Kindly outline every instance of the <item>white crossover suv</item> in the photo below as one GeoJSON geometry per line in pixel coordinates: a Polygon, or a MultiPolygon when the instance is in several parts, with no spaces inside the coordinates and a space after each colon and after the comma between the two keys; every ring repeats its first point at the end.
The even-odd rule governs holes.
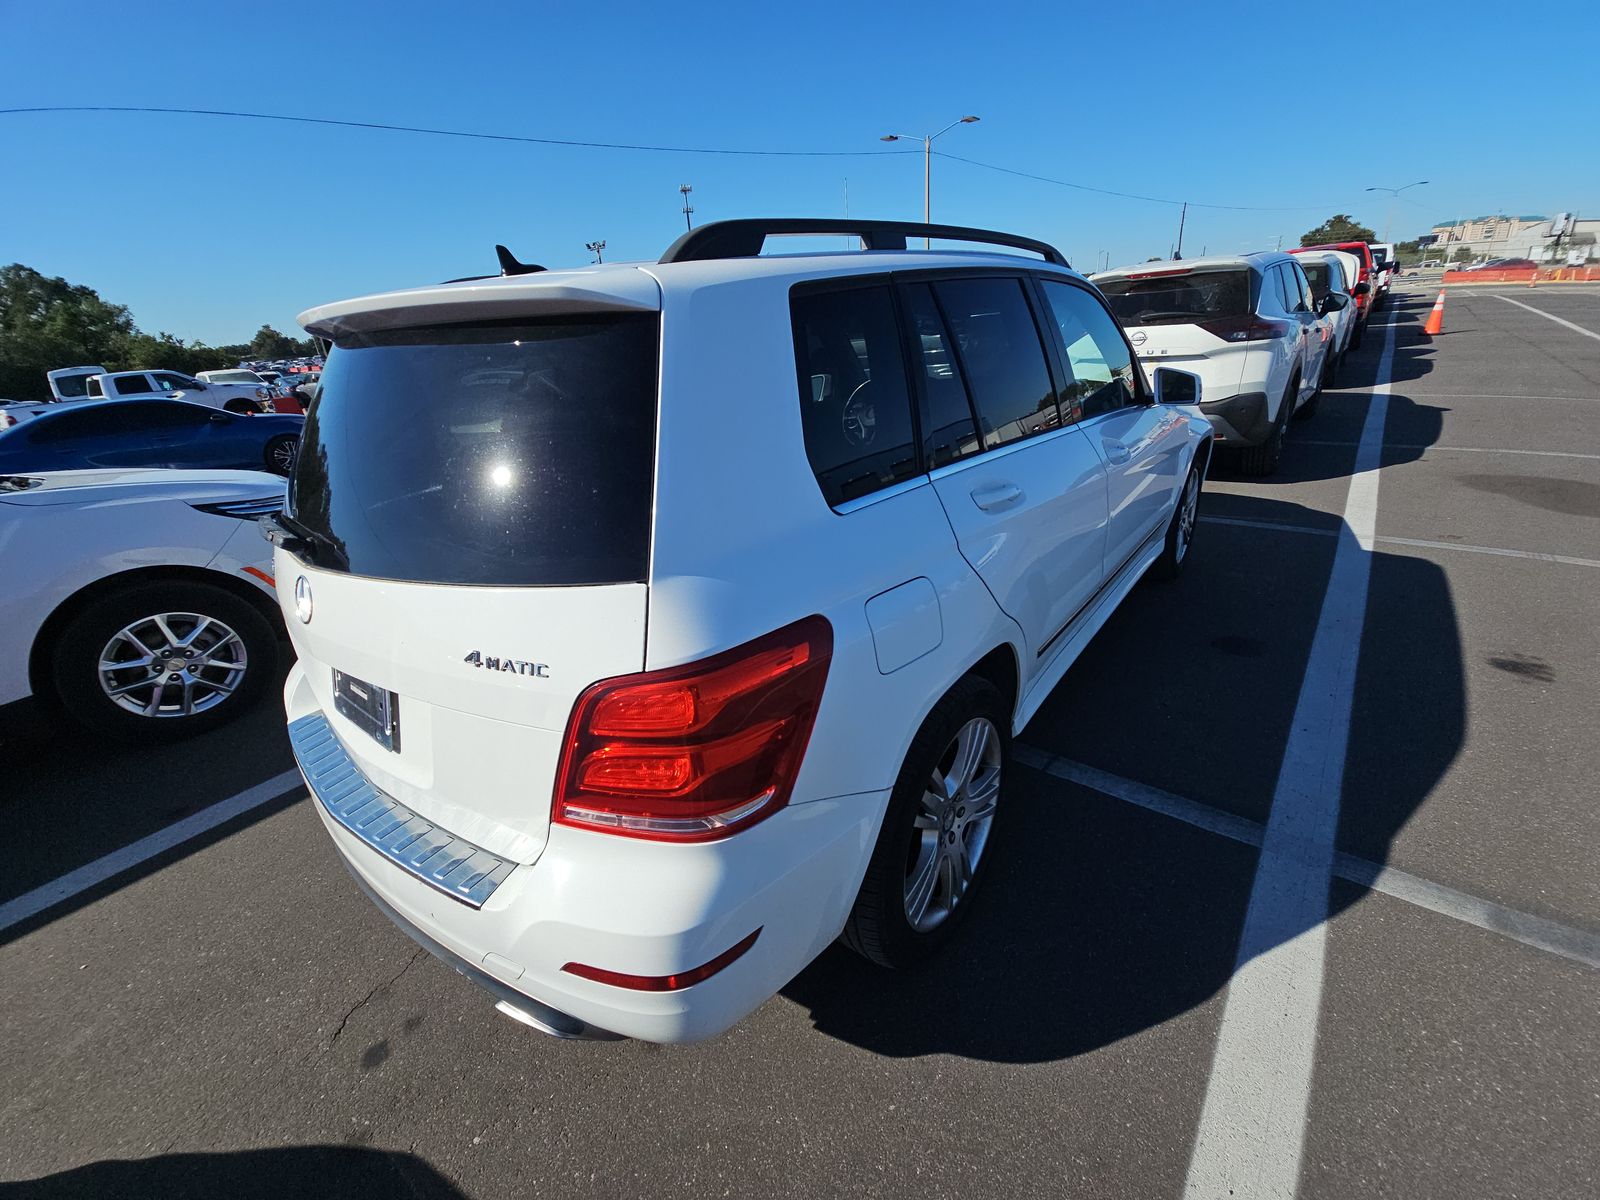
{"type": "Polygon", "coordinates": [[[283,505],[284,480],[271,474],[236,471],[113,469],[0,475],[0,704],[37,694],[97,730],[140,738],[162,738],[195,733],[229,719],[262,695],[276,673],[280,617],[272,589],[271,560],[255,522],[283,505]]]}
{"type": "Polygon", "coordinates": [[[1093,278],[1128,332],[1140,359],[1147,367],[1178,366],[1200,375],[1207,395],[1203,410],[1215,430],[1219,447],[1237,453],[1237,466],[1248,475],[1269,475],[1277,470],[1291,417],[1300,409],[1308,415],[1321,396],[1333,328],[1328,312],[1316,305],[1303,270],[1289,254],[1268,252],[1143,264],[1096,274],[1093,278]]]}
{"type": "Polygon", "coordinates": [[[994,823],[1006,821],[1010,743],[1114,608],[1148,570],[1173,575],[1185,562],[1212,440],[1193,374],[1157,370],[1153,389],[1105,302],[1050,246],[1008,234],[896,223],[791,220],[712,223],[683,236],[659,261],[546,272],[502,255],[507,274],[328,304],[301,315],[304,327],[333,343],[282,517],[262,522],[275,542],[277,587],[298,656],[285,688],[290,738],[322,819],[360,886],[410,936],[497,996],[502,1012],[552,1034],[685,1041],[715,1034],[761,1004],[839,936],[875,962],[897,967],[932,952],[950,935],[987,867],[994,823]],[[863,251],[761,256],[769,234],[856,235],[863,251]],[[990,251],[908,251],[907,236],[990,243],[990,251]]]}

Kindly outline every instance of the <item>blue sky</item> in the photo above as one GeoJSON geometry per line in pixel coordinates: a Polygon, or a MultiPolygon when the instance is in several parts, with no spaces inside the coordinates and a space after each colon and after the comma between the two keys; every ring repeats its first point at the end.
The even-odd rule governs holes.
{"type": "MultiPolygon", "coordinates": [[[[883,151],[882,132],[927,133],[968,112],[983,119],[945,135],[940,149],[1007,168],[1143,195],[1190,200],[1185,254],[1269,247],[1345,210],[1382,232],[1389,201],[1363,188],[1428,179],[1392,210],[1396,241],[1455,214],[1600,212],[1600,155],[1593,154],[1594,87],[1584,66],[1544,47],[1593,44],[1600,18],[1566,5],[1556,27],[1498,4],[1415,5],[1190,3],[983,5],[432,4],[38,3],[0,0],[0,108],[60,104],[225,108],[579,140],[774,150],[883,151]],[[1357,43],[1369,48],[1364,70],[1349,67],[1357,43]]],[[[693,183],[697,222],[746,215],[842,215],[846,182],[854,216],[921,217],[921,155],[772,158],[576,149],[192,116],[0,114],[0,262],[20,261],[128,304],[141,328],[217,343],[247,339],[263,321],[290,330],[298,310],[329,299],[492,270],[495,241],[547,266],[587,262],[584,242],[604,237],[608,259],[653,258],[683,229],[678,184],[693,183]]],[[[1050,240],[1087,271],[1105,251],[1113,265],[1168,252],[1178,232],[1177,206],[1097,195],[935,158],[934,220],[1015,230],[1050,240]]]]}

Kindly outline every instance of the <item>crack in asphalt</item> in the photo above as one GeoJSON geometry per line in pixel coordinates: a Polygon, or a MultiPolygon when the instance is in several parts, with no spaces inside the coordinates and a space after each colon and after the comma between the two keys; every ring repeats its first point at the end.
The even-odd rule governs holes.
{"type": "Polygon", "coordinates": [[[322,1051],[323,1056],[330,1051],[344,1031],[349,1021],[357,1011],[364,1007],[380,992],[394,985],[426,952],[425,948],[418,947],[402,968],[392,977],[376,985],[346,1011],[322,1051]]]}

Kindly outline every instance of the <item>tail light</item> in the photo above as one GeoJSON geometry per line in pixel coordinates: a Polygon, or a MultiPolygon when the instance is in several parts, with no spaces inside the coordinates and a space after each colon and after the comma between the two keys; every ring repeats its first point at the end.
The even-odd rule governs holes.
{"type": "Polygon", "coordinates": [[[579,696],[568,725],[556,781],[552,817],[556,823],[659,841],[695,842],[719,839],[760,821],[788,803],[810,736],[831,660],[832,630],[825,618],[814,615],[731,650],[693,664],[600,681],[579,696]]]}
{"type": "Polygon", "coordinates": [[[1277,321],[1254,313],[1197,322],[1198,326],[1226,341],[1235,343],[1276,339],[1289,336],[1294,326],[1287,322],[1277,321]]]}

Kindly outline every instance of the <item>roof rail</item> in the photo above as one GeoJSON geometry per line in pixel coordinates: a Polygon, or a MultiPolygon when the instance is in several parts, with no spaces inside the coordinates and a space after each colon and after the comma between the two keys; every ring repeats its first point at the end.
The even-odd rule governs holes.
{"type": "Polygon", "coordinates": [[[681,235],[658,260],[661,264],[759,256],[767,237],[786,235],[851,235],[859,237],[865,250],[906,250],[908,237],[936,238],[993,244],[1037,253],[1046,261],[1065,268],[1071,266],[1061,252],[1048,243],[1018,235],[967,227],[894,221],[817,218],[777,218],[769,219],[737,219],[710,223],[681,235]]]}

